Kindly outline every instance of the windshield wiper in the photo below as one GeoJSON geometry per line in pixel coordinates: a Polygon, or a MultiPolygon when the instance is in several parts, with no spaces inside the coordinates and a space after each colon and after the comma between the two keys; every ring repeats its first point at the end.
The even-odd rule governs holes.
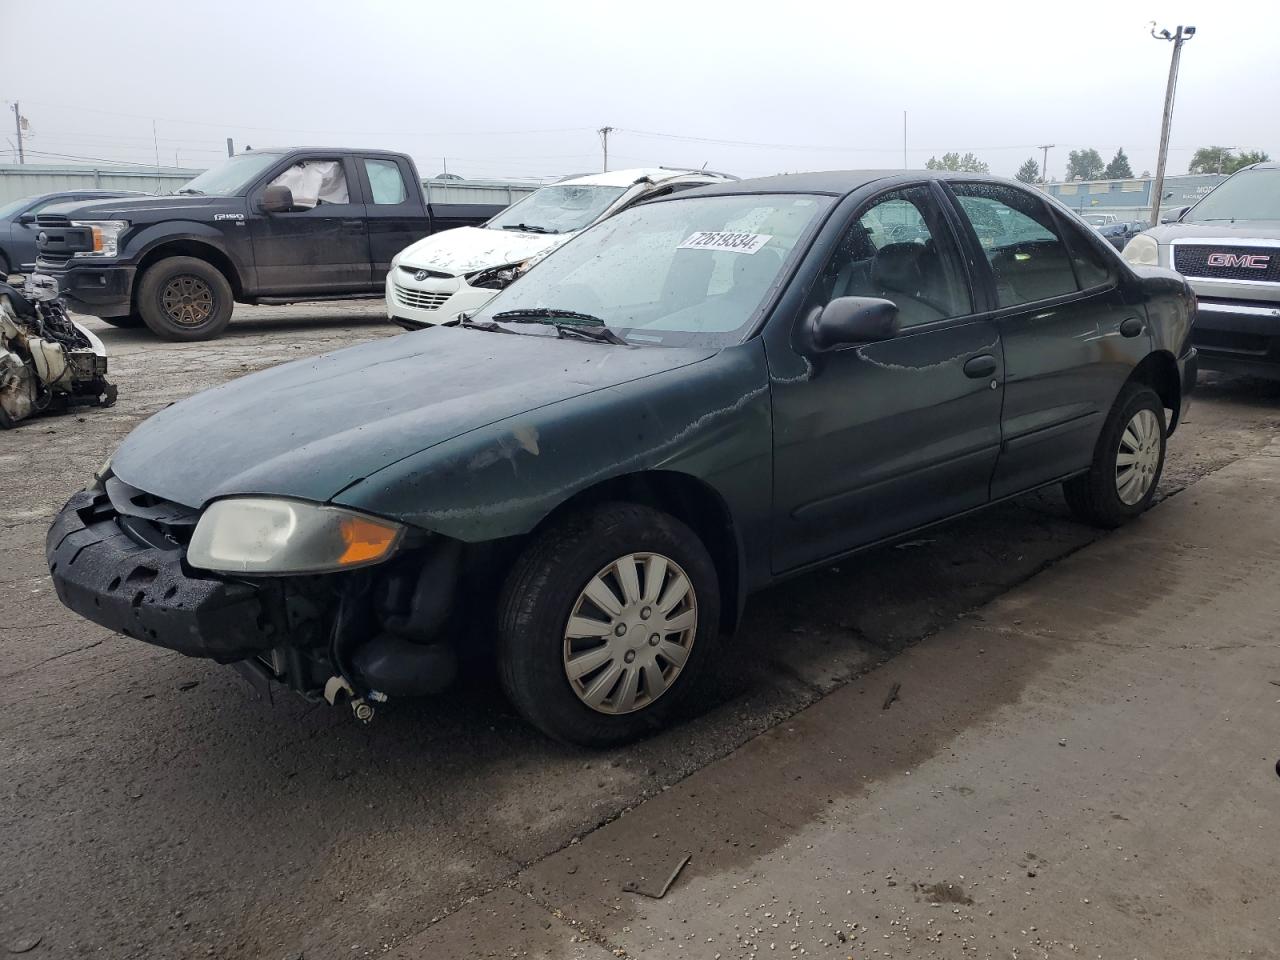
{"type": "Polygon", "coordinates": [[[202,190],[186,187],[175,190],[175,194],[205,195],[202,190]]]}
{"type": "Polygon", "coordinates": [[[442,326],[458,326],[469,329],[515,335],[515,331],[509,330],[495,323],[482,321],[473,321],[469,315],[464,313],[457,320],[445,322],[442,326]]]}
{"type": "Polygon", "coordinates": [[[579,335],[589,339],[621,345],[628,345],[627,341],[609,329],[605,321],[591,314],[556,308],[525,308],[499,312],[492,317],[496,321],[511,323],[541,324],[553,326],[557,329],[559,335],[579,335]]]}
{"type": "Polygon", "coordinates": [[[506,224],[501,227],[505,230],[513,230],[541,234],[553,234],[557,232],[542,226],[520,223],[518,224],[506,224]]]}

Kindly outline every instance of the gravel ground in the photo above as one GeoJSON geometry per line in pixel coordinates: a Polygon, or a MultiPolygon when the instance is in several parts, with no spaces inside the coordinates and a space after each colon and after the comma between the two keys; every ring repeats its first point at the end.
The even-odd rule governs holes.
{"type": "MultiPolygon", "coordinates": [[[[0,797],[0,946],[39,940],[30,957],[325,957],[375,955],[714,760],[1080,547],[1099,535],[1070,521],[1057,491],[1033,495],[771,589],[750,601],[744,628],[706,690],[697,714],[664,735],[625,750],[590,754],[547,743],[513,716],[489,674],[480,671],[440,698],[386,708],[369,728],[356,726],[347,713],[284,698],[271,705],[247,701],[231,671],[132,642],[76,618],[58,604],[45,574],[42,543],[50,517],[140,420],[178,398],[272,364],[399,332],[384,322],[381,302],[240,309],[226,337],[210,343],[177,345],[90,321],[107,342],[121,399],[116,407],[33,421],[0,438],[0,558],[0,797]]],[[[1280,385],[1209,377],[1171,447],[1162,496],[1263,447],[1280,426],[1280,385]]]]}

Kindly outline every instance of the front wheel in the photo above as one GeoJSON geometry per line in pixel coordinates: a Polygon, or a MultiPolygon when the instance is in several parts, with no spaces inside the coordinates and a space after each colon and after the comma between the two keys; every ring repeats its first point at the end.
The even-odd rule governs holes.
{"type": "Polygon", "coordinates": [[[1115,528],[1150,508],[1164,465],[1167,432],[1163,402],[1154,390],[1142,383],[1130,383],[1122,390],[1105,422],[1097,443],[1092,464],[1088,472],[1064,482],[1063,489],[1068,506],[1077,519],[1104,528],[1115,528]]]}
{"type": "Polygon", "coordinates": [[[230,321],[233,308],[233,293],[227,278],[208,262],[193,257],[168,257],[147,268],[138,285],[137,304],[139,314],[153,332],[164,339],[179,341],[195,341],[211,339],[221,334],[230,321]]]}
{"type": "Polygon", "coordinates": [[[626,742],[659,728],[688,696],[718,637],[720,597],[716,569],[704,545],[688,527],[669,515],[638,504],[613,502],[566,518],[537,537],[519,558],[504,587],[499,608],[498,666],[507,696],[524,717],[552,738],[577,745],[600,747],[626,742]]]}

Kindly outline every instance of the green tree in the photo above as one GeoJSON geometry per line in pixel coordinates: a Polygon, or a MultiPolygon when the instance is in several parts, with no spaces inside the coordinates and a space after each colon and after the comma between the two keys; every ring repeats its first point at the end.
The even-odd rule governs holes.
{"type": "Polygon", "coordinates": [[[966,153],[962,156],[956,152],[943,153],[941,160],[932,156],[926,164],[927,169],[964,172],[989,173],[989,165],[979,159],[972,153],[966,153]]]}
{"type": "Polygon", "coordinates": [[[1021,166],[1015,176],[1019,181],[1030,184],[1035,183],[1040,179],[1040,174],[1039,165],[1034,158],[1028,158],[1021,166]]]}
{"type": "Polygon", "coordinates": [[[1121,146],[1117,151],[1111,162],[1107,165],[1103,173],[1104,179],[1133,179],[1133,172],[1129,160],[1121,146]]]}
{"type": "Polygon", "coordinates": [[[1236,155],[1232,148],[1217,146],[1197,148],[1188,168],[1188,174],[1231,174],[1248,165],[1269,160],[1269,156],[1265,151],[1257,150],[1245,151],[1236,155]]]}
{"type": "Polygon", "coordinates": [[[1096,149],[1090,148],[1082,150],[1073,150],[1069,152],[1065,178],[1068,182],[1075,179],[1094,180],[1101,178],[1106,166],[1101,156],[1096,149]]]}

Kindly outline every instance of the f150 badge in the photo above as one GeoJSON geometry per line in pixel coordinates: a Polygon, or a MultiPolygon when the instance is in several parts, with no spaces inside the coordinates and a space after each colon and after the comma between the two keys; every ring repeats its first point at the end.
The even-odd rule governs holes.
{"type": "Polygon", "coordinates": [[[1244,254],[1212,253],[1207,257],[1207,266],[1225,268],[1240,268],[1264,270],[1268,268],[1271,259],[1270,255],[1244,254]]]}
{"type": "Polygon", "coordinates": [[[220,213],[214,215],[214,221],[241,221],[245,220],[245,215],[241,213],[220,213]]]}

